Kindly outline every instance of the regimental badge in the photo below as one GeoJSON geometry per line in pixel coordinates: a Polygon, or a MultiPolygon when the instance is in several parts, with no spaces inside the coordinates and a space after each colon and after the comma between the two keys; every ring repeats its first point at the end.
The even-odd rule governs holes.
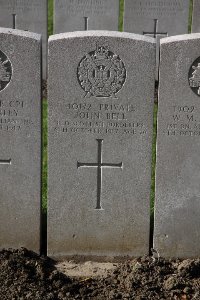
{"type": "Polygon", "coordinates": [[[200,96],[200,57],[196,59],[190,68],[189,73],[189,84],[192,90],[196,95],[200,96]]]}
{"type": "Polygon", "coordinates": [[[6,87],[10,82],[12,75],[12,68],[11,63],[6,55],[0,50],[0,92],[6,88],[6,87]]]}
{"type": "Polygon", "coordinates": [[[83,57],[78,66],[77,73],[78,80],[80,85],[82,89],[86,92],[85,97],[89,97],[93,96],[98,97],[116,97],[116,93],[120,91],[124,84],[126,79],[126,70],[123,62],[119,56],[110,51],[107,43],[98,42],[95,50],[90,52],[83,57]]]}

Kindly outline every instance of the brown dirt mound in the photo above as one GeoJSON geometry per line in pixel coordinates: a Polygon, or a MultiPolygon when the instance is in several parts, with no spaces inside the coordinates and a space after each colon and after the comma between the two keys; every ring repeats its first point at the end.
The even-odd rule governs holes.
{"type": "Polygon", "coordinates": [[[192,260],[173,260],[155,259],[151,257],[145,257],[121,263],[113,270],[107,272],[106,276],[94,278],[71,278],[56,270],[54,261],[50,260],[49,258],[41,257],[25,249],[18,250],[4,250],[0,252],[0,300],[22,300],[27,299],[42,300],[46,300],[50,299],[55,300],[60,299],[64,300],[81,299],[95,299],[99,300],[116,299],[125,299],[144,300],[149,299],[154,300],[171,299],[184,300],[191,299],[200,300],[200,259],[192,260]]]}

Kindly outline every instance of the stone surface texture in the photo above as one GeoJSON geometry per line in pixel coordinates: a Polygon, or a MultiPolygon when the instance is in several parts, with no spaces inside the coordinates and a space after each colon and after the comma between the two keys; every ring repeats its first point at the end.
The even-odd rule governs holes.
{"type": "Polygon", "coordinates": [[[40,34],[42,34],[42,41],[43,63],[43,79],[46,79],[47,73],[46,75],[47,64],[46,59],[47,61],[47,0],[0,0],[0,27],[13,28],[13,19],[15,14],[15,27],[16,29],[28,31],[40,34]]]}
{"type": "Polygon", "coordinates": [[[0,203],[1,207],[0,214],[0,248],[16,248],[25,247],[38,253],[40,250],[40,209],[41,179],[41,68],[41,36],[39,35],[23,31],[0,28],[0,138],[1,142],[0,147],[0,203]]]}
{"type": "Polygon", "coordinates": [[[54,0],[54,33],[60,33],[81,30],[118,30],[119,8],[119,0],[85,0],[81,1],[77,0],[54,0]]]}
{"type": "Polygon", "coordinates": [[[157,154],[156,181],[155,222],[154,237],[154,247],[162,257],[180,257],[178,258],[198,257],[200,250],[200,220],[199,216],[200,212],[200,161],[199,157],[200,141],[200,101],[199,79],[200,66],[199,62],[200,34],[190,34],[162,39],[161,46],[160,79],[159,98],[158,121],[157,154]],[[193,85],[197,87],[192,88],[193,85]]]}
{"type": "Polygon", "coordinates": [[[49,142],[48,241],[48,255],[54,257],[77,255],[96,256],[140,256],[148,253],[149,247],[151,167],[154,84],[155,60],[155,42],[151,38],[133,34],[103,31],[80,32],[60,34],[50,37],[49,47],[49,142]],[[102,172],[97,172],[97,161],[99,168],[102,162],[102,172]],[[98,140],[103,140],[101,145],[98,140]],[[89,163],[94,165],[85,166],[89,163]]]}
{"type": "Polygon", "coordinates": [[[124,26],[124,30],[128,32],[132,32],[142,34],[145,32],[149,32],[154,31],[154,20],[157,19],[158,21],[158,31],[164,34],[164,37],[166,32],[168,36],[174,35],[183,34],[188,32],[189,8],[189,0],[172,0],[168,1],[152,0],[125,0],[124,26]]]}
{"type": "Polygon", "coordinates": [[[188,33],[189,9],[189,0],[167,0],[163,1],[157,0],[125,0],[124,25],[124,31],[142,34],[152,37],[155,37],[157,41],[156,60],[157,69],[156,70],[156,78],[158,81],[159,57],[159,52],[160,40],[165,37],[175,35],[184,34],[188,33]],[[154,31],[158,33],[154,34],[154,31]]]}
{"type": "Polygon", "coordinates": [[[192,31],[193,33],[197,33],[200,32],[200,0],[193,0],[193,10],[192,25],[192,31]]]}

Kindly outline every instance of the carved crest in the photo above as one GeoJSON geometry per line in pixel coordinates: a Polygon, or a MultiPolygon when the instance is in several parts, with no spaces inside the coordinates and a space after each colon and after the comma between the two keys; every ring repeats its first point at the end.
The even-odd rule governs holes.
{"type": "Polygon", "coordinates": [[[98,42],[95,50],[90,52],[83,57],[78,66],[77,75],[79,83],[82,88],[86,93],[85,97],[89,97],[93,96],[98,97],[115,97],[116,93],[120,91],[124,84],[126,79],[126,70],[123,62],[120,57],[109,50],[108,44],[98,42]]]}
{"type": "Polygon", "coordinates": [[[0,92],[8,85],[11,79],[12,75],[12,68],[11,63],[5,54],[0,50],[0,92]]]}
{"type": "Polygon", "coordinates": [[[191,88],[196,95],[200,96],[200,57],[196,60],[195,60],[190,69],[189,74],[189,84],[191,88]]]}

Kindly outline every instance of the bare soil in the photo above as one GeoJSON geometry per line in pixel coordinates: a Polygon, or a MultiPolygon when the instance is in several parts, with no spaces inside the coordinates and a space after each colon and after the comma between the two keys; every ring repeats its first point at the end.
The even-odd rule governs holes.
{"type": "Polygon", "coordinates": [[[116,299],[132,299],[136,300],[157,299],[171,299],[182,300],[193,299],[200,300],[200,259],[192,260],[167,260],[160,258],[144,257],[116,264],[97,263],[93,262],[77,263],[71,261],[67,262],[57,263],[46,257],[41,257],[36,254],[25,249],[18,250],[4,250],[0,252],[0,300],[22,300],[27,299],[40,300],[46,300],[50,299],[55,300],[60,299],[64,300],[81,299],[95,299],[99,300],[116,299]]]}

